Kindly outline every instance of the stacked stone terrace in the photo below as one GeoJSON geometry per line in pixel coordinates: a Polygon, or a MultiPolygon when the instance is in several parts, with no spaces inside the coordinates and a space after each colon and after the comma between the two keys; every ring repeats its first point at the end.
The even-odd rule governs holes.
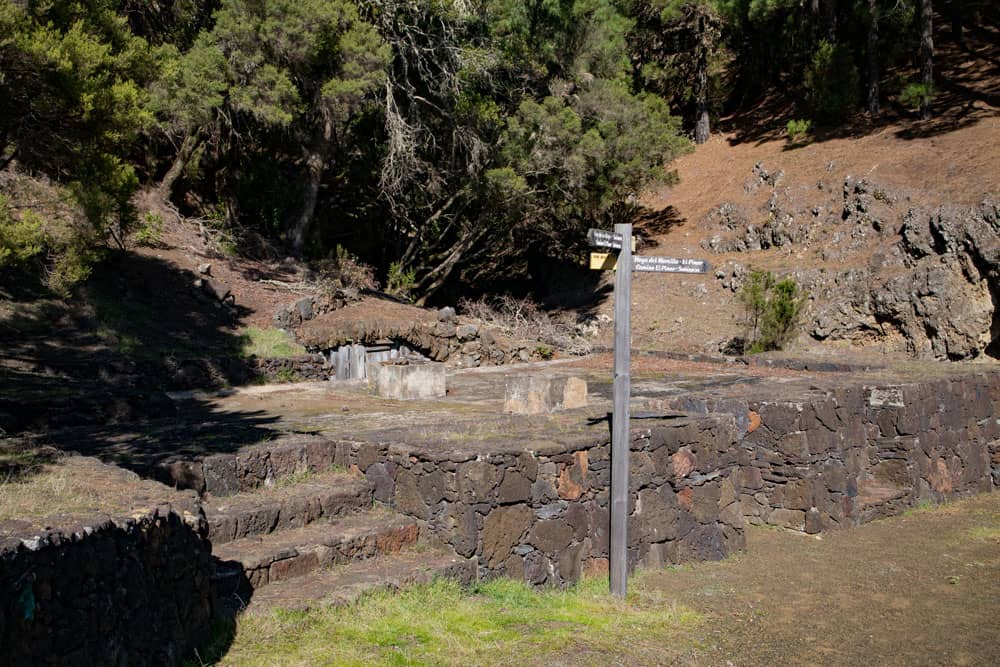
{"type": "MultiPolygon", "coordinates": [[[[606,419],[587,425],[583,414],[563,421],[509,417],[451,425],[448,429],[370,433],[363,439],[342,440],[319,436],[289,436],[231,453],[165,464],[158,473],[161,478],[202,491],[220,586],[256,609],[267,605],[298,606],[345,601],[368,584],[396,585],[435,575],[455,576],[464,581],[503,574],[534,583],[559,585],[576,581],[584,571],[606,571],[608,549],[609,431],[606,419]]],[[[744,547],[744,536],[737,491],[729,477],[737,465],[736,428],[731,416],[650,420],[634,430],[630,561],[652,565],[721,558],[744,547]]]]}
{"type": "Polygon", "coordinates": [[[735,478],[743,514],[751,524],[763,523],[811,533],[857,524],[898,513],[924,502],[941,502],[958,497],[995,490],[1000,486],[1000,372],[981,372],[897,383],[832,383],[827,389],[816,386],[775,388],[773,397],[719,399],[690,397],[652,401],[656,405],[682,408],[708,414],[730,413],[744,424],[739,444],[745,454],[735,478]]]}
{"type": "MultiPolygon", "coordinates": [[[[504,371],[452,373],[446,399],[405,403],[331,388],[330,383],[286,388],[272,397],[248,390],[212,399],[212,413],[223,433],[266,428],[267,437],[243,448],[215,439],[212,429],[143,426],[139,436],[73,433],[67,437],[85,452],[130,466],[185,492],[183,522],[169,508],[144,514],[157,530],[136,532],[126,520],[123,534],[80,529],[69,541],[40,545],[32,533],[14,534],[4,542],[0,570],[11,600],[26,591],[23,574],[44,561],[45,581],[83,581],[80,600],[119,581],[135,548],[152,550],[148,567],[124,589],[178,591],[174,580],[184,563],[200,563],[196,586],[168,604],[198,609],[202,620],[213,593],[221,606],[247,610],[349,603],[364,591],[448,576],[465,582],[503,574],[536,584],[563,585],[607,568],[610,427],[607,414],[610,387],[601,359],[592,366],[546,366],[545,373],[588,378],[590,406],[537,416],[501,415],[504,371]],[[115,566],[74,579],[77,567],[60,555],[65,549],[105,553],[115,566]],[[120,547],[101,546],[107,537],[120,547]]],[[[629,533],[629,566],[653,566],[725,557],[745,547],[745,523],[769,524],[812,533],[857,524],[922,503],[995,490],[1000,484],[1000,373],[984,365],[934,370],[809,372],[683,364],[676,371],[634,374],[629,533]]],[[[65,599],[46,611],[47,626],[33,629],[33,641],[64,625],[80,601],[65,599]]],[[[122,618],[95,651],[111,660],[127,642],[129,622],[122,618]]],[[[197,632],[181,628],[171,646],[190,646],[197,632]]]]}

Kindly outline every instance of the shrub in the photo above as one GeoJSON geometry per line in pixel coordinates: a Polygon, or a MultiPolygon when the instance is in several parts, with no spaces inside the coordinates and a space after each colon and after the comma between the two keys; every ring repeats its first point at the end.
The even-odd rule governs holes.
{"type": "Polygon", "coordinates": [[[807,98],[815,120],[824,123],[833,123],[843,120],[857,105],[859,92],[860,78],[849,49],[842,45],[835,45],[823,40],[818,47],[805,71],[804,82],[807,98]]]}
{"type": "Polygon", "coordinates": [[[806,298],[793,278],[787,278],[777,281],[771,272],[752,271],[737,296],[744,307],[745,345],[747,352],[753,353],[782,349],[795,337],[806,298]]]}
{"type": "Polygon", "coordinates": [[[400,262],[392,262],[390,265],[387,278],[387,291],[391,294],[402,296],[407,296],[416,284],[416,270],[412,268],[410,269],[405,269],[400,262]]]}
{"type": "Polygon", "coordinates": [[[810,130],[812,125],[811,121],[807,119],[794,119],[787,122],[786,129],[788,141],[793,145],[801,143],[810,130]]]}
{"type": "Polygon", "coordinates": [[[578,330],[577,326],[565,317],[553,317],[528,298],[521,299],[506,295],[483,298],[477,300],[461,299],[458,304],[461,313],[479,320],[485,325],[506,337],[518,340],[533,340],[541,342],[535,351],[542,357],[544,351],[540,348],[550,348],[553,354],[557,350],[574,355],[588,354],[591,350],[590,342],[578,330]]]}
{"type": "Polygon", "coordinates": [[[18,218],[12,214],[8,198],[0,194],[0,268],[20,263],[42,252],[44,245],[44,233],[41,219],[31,211],[27,211],[18,218]]]}
{"type": "Polygon", "coordinates": [[[373,269],[368,265],[363,263],[342,246],[338,244],[329,256],[312,264],[316,271],[322,276],[321,281],[324,285],[324,290],[331,292],[340,287],[349,287],[361,290],[373,290],[378,289],[378,283],[375,279],[373,269]]]}
{"type": "Polygon", "coordinates": [[[37,260],[43,271],[44,285],[61,297],[67,297],[73,288],[88,277],[94,264],[101,258],[102,249],[93,227],[76,210],[58,203],[64,192],[58,189],[36,188],[42,196],[51,196],[56,203],[45,203],[44,216],[26,206],[16,206],[28,198],[26,191],[11,197],[0,195],[0,269],[27,264],[30,260],[37,260]]]}
{"type": "Polygon", "coordinates": [[[899,95],[899,100],[901,104],[915,111],[920,109],[924,106],[930,104],[934,97],[935,91],[932,85],[916,82],[911,82],[904,86],[899,95]]]}
{"type": "Polygon", "coordinates": [[[544,344],[539,344],[535,349],[535,354],[540,358],[544,360],[548,360],[553,358],[555,351],[551,346],[544,344]]]}
{"type": "Polygon", "coordinates": [[[164,244],[162,239],[164,226],[163,218],[159,214],[148,212],[143,217],[134,235],[134,241],[137,246],[155,248],[160,247],[164,244]]]}

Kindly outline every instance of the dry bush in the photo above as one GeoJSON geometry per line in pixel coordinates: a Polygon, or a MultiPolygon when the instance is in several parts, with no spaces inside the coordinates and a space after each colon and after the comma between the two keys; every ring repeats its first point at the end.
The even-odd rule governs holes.
{"type": "Polygon", "coordinates": [[[379,289],[379,284],[375,277],[374,269],[361,261],[338,244],[329,257],[313,262],[312,268],[318,275],[322,291],[330,294],[340,288],[352,288],[362,291],[379,289]]]}
{"type": "Polygon", "coordinates": [[[535,340],[568,354],[581,355],[591,353],[592,345],[583,332],[585,328],[575,322],[575,317],[565,312],[554,317],[528,298],[520,299],[507,295],[474,300],[466,299],[460,300],[458,306],[464,315],[478,320],[506,337],[518,340],[535,340]]]}

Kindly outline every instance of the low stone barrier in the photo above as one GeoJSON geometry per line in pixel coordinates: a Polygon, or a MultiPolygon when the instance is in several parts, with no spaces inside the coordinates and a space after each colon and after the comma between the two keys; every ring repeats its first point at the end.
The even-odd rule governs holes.
{"type": "MultiPolygon", "coordinates": [[[[374,499],[423,522],[461,556],[478,558],[481,576],[507,575],[534,583],[559,584],[576,581],[583,570],[600,570],[607,566],[609,529],[610,435],[606,423],[554,430],[548,421],[511,416],[489,424],[453,424],[439,433],[425,434],[427,444],[413,443],[414,433],[373,434],[367,441],[347,440],[330,441],[320,436],[294,436],[193,462],[174,462],[161,467],[159,476],[169,483],[222,495],[253,489],[289,474],[339,467],[363,473],[373,488],[374,499]],[[493,437],[474,435],[486,430],[498,433],[493,437]]],[[[738,443],[738,428],[731,414],[705,417],[639,420],[632,432],[632,463],[628,550],[630,567],[641,561],[650,566],[724,557],[744,547],[744,521],[731,475],[749,460],[738,443]]]]}
{"type": "Polygon", "coordinates": [[[740,444],[748,459],[735,476],[744,515],[750,523],[774,525],[812,533],[892,515],[923,502],[937,502],[1000,488],[1000,373],[990,372],[906,384],[845,386],[799,400],[673,399],[664,405],[689,411],[733,414],[741,428],[740,444]]]}
{"type": "Polygon", "coordinates": [[[0,522],[0,665],[177,665],[210,636],[213,613],[210,546],[206,538],[207,528],[194,493],[177,493],[175,504],[162,504],[125,516],[107,517],[57,529],[33,530],[22,521],[0,522]]]}
{"type": "Polygon", "coordinates": [[[333,371],[323,354],[306,354],[292,357],[278,358],[252,358],[246,361],[249,367],[250,376],[255,379],[261,379],[271,382],[314,381],[328,380],[332,376],[333,371]]]}
{"type": "Polygon", "coordinates": [[[851,525],[894,514],[925,501],[939,501],[993,490],[995,484],[991,468],[991,453],[1000,437],[1000,376],[993,374],[915,384],[843,388],[827,397],[806,402],[750,402],[750,412],[759,415],[760,425],[743,439],[752,456],[751,465],[740,472],[744,513],[751,520],[812,532],[843,525],[851,525]]]}
{"type": "MultiPolygon", "coordinates": [[[[341,442],[337,444],[336,462],[362,471],[375,488],[375,498],[401,512],[423,520],[461,555],[478,559],[481,576],[505,575],[535,583],[561,584],[576,581],[584,570],[598,571],[607,568],[609,528],[608,510],[610,478],[609,435],[590,432],[557,441],[537,439],[529,446],[412,445],[341,442]]],[[[639,562],[652,566],[696,560],[720,559],[744,547],[743,521],[736,489],[728,475],[741,462],[733,418],[719,417],[654,421],[632,430],[632,466],[628,550],[630,567],[639,562]]]]}

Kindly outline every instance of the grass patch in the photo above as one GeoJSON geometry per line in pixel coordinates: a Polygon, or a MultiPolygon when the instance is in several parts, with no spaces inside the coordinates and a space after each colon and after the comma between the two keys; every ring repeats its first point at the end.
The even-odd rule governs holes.
{"type": "Polygon", "coordinates": [[[305,348],[298,344],[284,331],[277,329],[263,329],[255,327],[250,327],[241,334],[242,350],[243,355],[247,357],[254,356],[261,358],[279,358],[296,356],[305,354],[305,348]]]}
{"type": "MultiPolygon", "coordinates": [[[[55,460],[58,456],[58,452],[52,448],[44,447],[22,447],[12,442],[0,442],[0,486],[0,494],[3,490],[3,487],[42,471],[45,465],[55,460]]],[[[4,507],[0,499],[0,513],[3,512],[4,507]]]]}
{"type": "Polygon", "coordinates": [[[351,607],[297,612],[276,611],[266,615],[240,618],[231,647],[217,664],[232,665],[391,665],[550,664],[553,659],[571,658],[572,664],[606,664],[646,660],[663,661],[671,649],[679,654],[692,644],[683,635],[703,620],[699,614],[670,601],[634,580],[628,599],[622,602],[608,595],[606,578],[593,578],[567,590],[537,589],[502,578],[465,591],[456,583],[444,579],[397,593],[373,593],[351,607]]]}
{"type": "Polygon", "coordinates": [[[934,510],[940,508],[942,504],[929,499],[919,501],[916,505],[905,509],[902,513],[903,516],[910,516],[934,510]]]}

